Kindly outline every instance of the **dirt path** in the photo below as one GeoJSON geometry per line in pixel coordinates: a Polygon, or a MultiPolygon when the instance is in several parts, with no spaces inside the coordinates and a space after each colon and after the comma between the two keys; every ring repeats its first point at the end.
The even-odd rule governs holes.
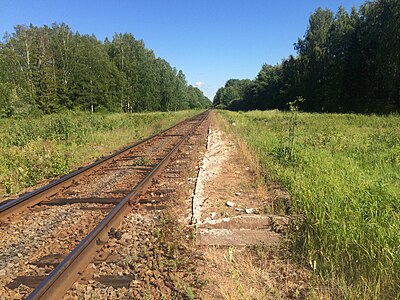
{"type": "Polygon", "coordinates": [[[284,232],[289,221],[288,217],[264,213],[267,207],[272,207],[274,201],[286,193],[278,190],[276,186],[262,187],[255,188],[255,175],[241,150],[240,146],[229,136],[224,131],[222,122],[214,115],[209,133],[207,150],[199,174],[193,199],[193,210],[192,221],[196,226],[196,243],[204,257],[205,262],[197,271],[203,274],[204,285],[198,296],[202,299],[303,299],[307,297],[310,288],[308,283],[310,276],[309,270],[294,263],[284,244],[284,232]]]}

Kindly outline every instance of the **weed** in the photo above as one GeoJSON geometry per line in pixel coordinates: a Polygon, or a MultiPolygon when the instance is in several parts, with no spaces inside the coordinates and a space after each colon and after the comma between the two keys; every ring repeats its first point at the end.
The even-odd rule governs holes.
{"type": "Polygon", "coordinates": [[[233,280],[235,284],[236,292],[239,296],[240,294],[241,299],[245,299],[245,293],[243,288],[240,282],[240,272],[235,266],[234,252],[234,248],[233,247],[229,247],[228,250],[228,257],[227,259],[229,263],[230,273],[230,275],[233,280]]]}
{"type": "Polygon", "coordinates": [[[153,235],[154,237],[158,239],[162,237],[162,231],[160,227],[158,227],[154,230],[153,235]]]}
{"type": "Polygon", "coordinates": [[[12,185],[11,178],[7,177],[6,177],[4,181],[5,189],[6,194],[10,194],[14,191],[12,189],[12,185]]]}
{"type": "Polygon", "coordinates": [[[141,295],[144,300],[148,300],[152,299],[151,294],[152,296],[151,291],[151,289],[149,285],[150,284],[146,284],[146,286],[142,292],[141,291],[141,295]]]}
{"type": "Polygon", "coordinates": [[[60,156],[61,155],[56,155],[51,158],[51,166],[52,172],[51,172],[53,176],[58,176],[67,173],[69,170],[69,163],[68,158],[60,156]]]}
{"type": "Polygon", "coordinates": [[[189,300],[193,300],[195,297],[194,293],[191,287],[187,287],[186,290],[186,295],[189,300]]]}
{"type": "Polygon", "coordinates": [[[132,165],[135,166],[149,166],[151,164],[151,160],[147,157],[145,156],[141,156],[132,161],[132,165]]]}
{"type": "Polygon", "coordinates": [[[153,232],[153,236],[157,237],[155,248],[158,251],[163,254],[158,257],[158,265],[164,269],[169,274],[169,279],[174,287],[175,297],[171,297],[174,299],[195,299],[195,290],[207,283],[206,281],[199,279],[195,271],[193,271],[193,257],[195,253],[190,248],[192,241],[191,233],[195,231],[191,230],[189,233],[179,222],[173,212],[167,211],[159,221],[159,225],[153,232]]]}

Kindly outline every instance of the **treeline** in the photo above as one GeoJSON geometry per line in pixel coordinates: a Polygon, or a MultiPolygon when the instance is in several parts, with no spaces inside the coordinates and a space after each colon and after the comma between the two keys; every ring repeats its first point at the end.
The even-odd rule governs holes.
{"type": "Polygon", "coordinates": [[[303,39],[299,39],[294,45],[298,53],[297,57],[290,56],[277,66],[263,65],[255,80],[229,80],[224,87],[220,88],[214,98],[214,105],[234,110],[269,109],[288,109],[288,103],[300,96],[306,99],[301,106],[302,110],[317,112],[337,112],[382,113],[400,111],[400,0],[377,0],[364,3],[358,10],[354,7],[349,13],[341,6],[335,15],[331,10],[319,8],[310,16],[309,24],[303,39]]]}
{"type": "Polygon", "coordinates": [[[167,61],[156,57],[153,51],[146,48],[143,40],[136,40],[131,33],[115,34],[110,42],[107,38],[103,43],[93,35],[82,35],[77,32],[73,33],[67,25],[63,23],[42,27],[17,25],[14,33],[5,35],[0,45],[0,117],[38,112],[51,113],[64,109],[74,109],[94,111],[123,111],[128,112],[160,110],[164,111],[208,107],[211,103],[198,88],[188,85],[183,72],[171,67],[167,61]]]}

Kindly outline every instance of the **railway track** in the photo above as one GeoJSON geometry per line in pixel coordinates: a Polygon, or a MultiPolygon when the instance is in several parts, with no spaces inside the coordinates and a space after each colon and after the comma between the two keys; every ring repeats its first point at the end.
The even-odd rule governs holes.
{"type": "MultiPolygon", "coordinates": [[[[159,203],[168,199],[168,195],[174,192],[174,188],[160,185],[159,176],[184,143],[197,131],[200,125],[207,126],[208,111],[173,126],[160,133],[128,147],[93,164],[71,173],[35,191],[0,206],[0,219],[3,224],[0,227],[0,269],[7,269],[6,278],[14,278],[11,282],[6,280],[8,296],[12,297],[12,289],[22,285],[27,286],[26,293],[27,299],[60,299],[83,274],[88,265],[95,259],[101,260],[102,253],[101,249],[110,238],[119,238],[118,225],[139,201],[143,204],[159,203]],[[27,239],[34,243],[26,243],[27,239]]],[[[172,167],[164,176],[171,178],[178,176],[172,167]]],[[[125,283],[121,276],[117,279],[107,278],[116,285],[125,283]]],[[[130,281],[130,276],[124,280],[130,281]]],[[[0,299],[4,296],[0,292],[0,299]]]]}

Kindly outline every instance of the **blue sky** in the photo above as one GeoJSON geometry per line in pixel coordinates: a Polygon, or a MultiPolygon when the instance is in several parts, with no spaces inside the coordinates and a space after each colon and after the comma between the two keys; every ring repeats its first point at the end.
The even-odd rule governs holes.
{"type": "Polygon", "coordinates": [[[342,5],[349,11],[354,4],[357,8],[365,1],[359,0],[216,0],[123,0],[119,1],[71,0],[66,1],[46,0],[23,1],[19,0],[0,0],[0,34],[13,31],[14,26],[18,24],[50,25],[54,22],[66,22],[74,32],[78,31],[82,34],[93,34],[102,41],[106,37],[112,37],[113,33],[130,32],[138,39],[143,39],[147,48],[153,49],[156,55],[165,59],[173,66],[183,71],[189,84],[198,85],[211,100],[217,89],[223,85],[229,78],[254,79],[263,63],[274,64],[279,63],[283,58],[295,53],[292,44],[305,34],[310,14],[319,6],[337,11],[338,6],[342,5]]]}

